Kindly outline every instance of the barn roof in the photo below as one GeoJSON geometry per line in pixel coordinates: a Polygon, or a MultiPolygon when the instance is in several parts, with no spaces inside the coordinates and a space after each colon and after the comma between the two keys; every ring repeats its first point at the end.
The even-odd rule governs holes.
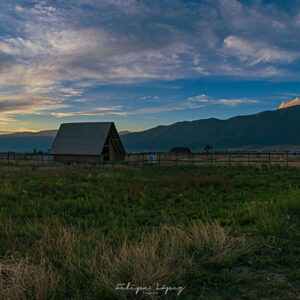
{"type": "Polygon", "coordinates": [[[102,151],[107,138],[112,127],[116,130],[113,122],[89,122],[87,123],[63,123],[60,127],[49,153],[53,155],[57,154],[72,155],[100,155],[102,151]]]}
{"type": "Polygon", "coordinates": [[[191,150],[189,148],[185,147],[174,147],[169,151],[172,153],[191,153],[191,150]]]}

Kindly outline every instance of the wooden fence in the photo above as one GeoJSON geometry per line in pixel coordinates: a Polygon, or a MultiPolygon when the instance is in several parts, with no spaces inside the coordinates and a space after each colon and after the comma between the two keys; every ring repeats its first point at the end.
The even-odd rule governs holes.
{"type": "Polygon", "coordinates": [[[126,161],[130,163],[152,164],[156,165],[169,164],[178,165],[182,164],[197,165],[225,165],[229,166],[234,165],[251,165],[258,164],[275,165],[300,166],[300,152],[228,152],[192,153],[188,154],[161,152],[150,152],[148,153],[135,153],[127,154],[126,161]]]}
{"type": "MultiPolygon", "coordinates": [[[[142,153],[130,153],[126,154],[125,161],[119,162],[104,161],[97,165],[114,164],[139,165],[190,165],[208,165],[212,166],[219,165],[225,165],[229,166],[238,165],[255,165],[259,164],[270,165],[280,165],[300,167],[300,152],[229,152],[191,153],[187,154],[163,152],[146,152],[142,153]]],[[[42,166],[49,165],[66,164],[59,162],[55,162],[52,156],[45,154],[33,154],[29,153],[25,154],[9,153],[0,153],[0,164],[11,165],[40,165],[42,166]]]]}

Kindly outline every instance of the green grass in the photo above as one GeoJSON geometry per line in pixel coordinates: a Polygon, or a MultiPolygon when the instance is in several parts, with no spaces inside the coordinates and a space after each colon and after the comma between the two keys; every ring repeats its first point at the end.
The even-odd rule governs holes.
{"type": "MultiPolygon", "coordinates": [[[[94,167],[61,166],[53,167],[0,166],[0,299],[106,299],[133,298],[135,293],[116,290],[116,284],[129,282],[142,286],[164,285],[186,287],[177,299],[297,299],[300,295],[300,220],[300,170],[281,167],[244,167],[220,168],[181,166],[157,167],[106,167],[101,169],[94,167]]],[[[176,298],[176,292],[169,292],[167,298],[176,298]]],[[[139,292],[138,297],[145,299],[151,298],[139,292]]]]}

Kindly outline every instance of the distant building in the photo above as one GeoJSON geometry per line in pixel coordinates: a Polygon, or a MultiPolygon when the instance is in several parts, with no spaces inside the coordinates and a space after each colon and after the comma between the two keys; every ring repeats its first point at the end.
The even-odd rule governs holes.
{"type": "Polygon", "coordinates": [[[79,161],[89,162],[112,161],[119,161],[124,160],[126,152],[125,151],[114,123],[112,122],[91,122],[87,123],[67,123],[61,124],[51,148],[48,154],[53,155],[55,161],[79,161]]]}
{"type": "Polygon", "coordinates": [[[175,147],[171,149],[170,152],[171,153],[192,153],[190,149],[186,147],[175,147]]]}

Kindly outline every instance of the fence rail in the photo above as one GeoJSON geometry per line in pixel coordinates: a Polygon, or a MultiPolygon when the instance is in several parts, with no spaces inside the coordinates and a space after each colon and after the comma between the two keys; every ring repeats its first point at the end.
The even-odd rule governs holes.
{"type": "Polygon", "coordinates": [[[191,164],[195,165],[208,164],[212,165],[221,164],[229,165],[240,164],[244,165],[257,164],[269,164],[294,165],[298,164],[300,167],[300,152],[230,152],[192,153],[188,154],[160,152],[151,152],[147,153],[127,154],[127,161],[132,162],[144,162],[150,164],[191,164]]]}
{"type": "MultiPolygon", "coordinates": [[[[102,161],[96,165],[114,164],[118,163],[130,165],[130,164],[143,165],[180,165],[184,164],[195,165],[229,165],[253,165],[258,164],[295,166],[300,168],[300,152],[231,152],[189,153],[188,154],[184,153],[154,152],[144,152],[142,153],[127,153],[124,161],[120,162],[102,161]]],[[[18,153],[0,153],[0,164],[11,165],[48,165],[65,164],[69,162],[57,162],[52,158],[54,157],[47,154],[38,154],[26,153],[22,154],[18,153]]]]}

